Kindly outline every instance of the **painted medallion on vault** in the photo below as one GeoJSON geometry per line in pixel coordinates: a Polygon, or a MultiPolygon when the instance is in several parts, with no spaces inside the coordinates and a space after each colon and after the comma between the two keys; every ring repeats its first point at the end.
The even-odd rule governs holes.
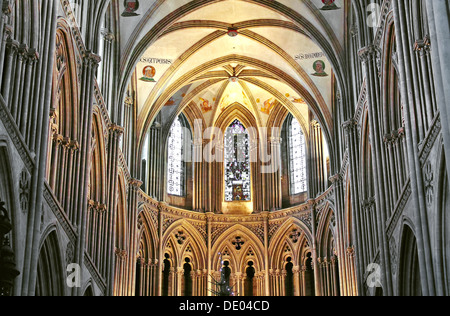
{"type": "Polygon", "coordinates": [[[139,9],[139,7],[140,5],[138,0],[124,0],[124,11],[122,14],[123,17],[130,17],[137,16],[140,15],[135,12],[139,9]]]}

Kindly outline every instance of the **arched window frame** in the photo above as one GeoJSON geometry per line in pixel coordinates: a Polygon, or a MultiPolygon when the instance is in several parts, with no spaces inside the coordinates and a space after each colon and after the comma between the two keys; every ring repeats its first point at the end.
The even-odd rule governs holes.
{"type": "Polygon", "coordinates": [[[186,174],[187,176],[186,164],[192,150],[192,144],[191,135],[188,122],[184,116],[180,114],[174,121],[170,129],[167,144],[167,179],[166,183],[167,189],[167,193],[169,196],[184,197],[186,196],[186,174]],[[178,174],[180,179],[177,184],[179,186],[179,190],[171,190],[171,185],[170,181],[172,180],[171,173],[171,169],[174,167],[178,168],[176,169],[174,174],[178,174]],[[171,153],[175,154],[177,159],[174,159],[171,164],[171,153]],[[173,145],[178,145],[178,148],[173,148],[173,145]],[[176,133],[178,133],[178,138],[175,138],[176,133]],[[176,152],[171,152],[171,150],[176,150],[176,152]],[[175,130],[176,127],[179,130],[175,130]],[[176,164],[178,161],[178,167],[176,164]]]}
{"type": "Polygon", "coordinates": [[[308,192],[308,184],[307,161],[307,154],[306,139],[305,134],[301,126],[300,122],[291,115],[290,115],[287,122],[287,127],[288,159],[289,181],[289,185],[290,195],[292,196],[308,192]],[[301,173],[301,170],[305,170],[303,175],[297,182],[294,175],[297,173],[301,173]],[[294,151],[297,148],[300,152],[300,156],[296,157],[295,158],[294,151]],[[295,144],[294,141],[294,137],[301,137],[295,144]],[[298,132],[294,133],[293,129],[295,127],[298,132]],[[301,187],[299,188],[296,187],[297,183],[301,187]],[[300,164],[301,168],[297,168],[300,164]]]}
{"type": "Polygon", "coordinates": [[[249,202],[252,200],[251,191],[251,176],[250,153],[250,144],[249,146],[250,138],[249,132],[240,120],[236,119],[229,125],[225,131],[224,138],[224,183],[225,187],[224,188],[225,202],[249,202]],[[242,173],[245,175],[242,179],[243,185],[243,196],[244,196],[242,200],[237,200],[233,192],[233,182],[229,176],[232,171],[229,169],[228,165],[231,163],[242,163],[244,166],[247,165],[246,171],[242,173]],[[234,135],[234,140],[233,145],[236,145],[236,137],[240,134],[244,136],[244,143],[245,145],[244,150],[240,150],[236,153],[234,149],[232,153],[229,153],[229,147],[231,144],[230,139],[227,140],[231,133],[234,135]],[[243,129],[242,133],[238,133],[232,132],[232,129],[240,125],[243,129]],[[237,160],[231,161],[229,159],[230,154],[238,155],[237,160]],[[240,157],[243,153],[244,157],[240,157]],[[231,184],[231,191],[230,188],[230,182],[231,184]],[[243,159],[243,161],[238,161],[243,159]]]}

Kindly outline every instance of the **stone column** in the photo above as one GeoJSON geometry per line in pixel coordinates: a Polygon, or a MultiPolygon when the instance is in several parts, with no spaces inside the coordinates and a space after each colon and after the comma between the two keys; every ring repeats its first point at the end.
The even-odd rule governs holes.
{"type": "Polygon", "coordinates": [[[182,281],[184,277],[184,269],[180,267],[177,268],[176,279],[176,285],[177,283],[176,290],[176,296],[181,297],[183,292],[182,285],[183,282],[182,281]]]}
{"type": "Polygon", "coordinates": [[[275,296],[281,296],[281,283],[280,285],[281,277],[281,272],[278,268],[275,272],[275,296]]]}
{"type": "Polygon", "coordinates": [[[349,153],[350,173],[351,180],[350,181],[352,213],[352,228],[353,226],[352,235],[354,236],[357,247],[357,255],[358,263],[357,261],[358,273],[358,292],[362,295],[364,295],[363,287],[364,277],[364,272],[363,267],[367,264],[369,259],[364,260],[363,252],[368,246],[364,243],[364,239],[363,237],[364,231],[362,227],[361,212],[360,193],[359,189],[360,183],[358,170],[360,169],[358,164],[360,160],[359,149],[359,144],[357,126],[358,128],[357,122],[352,119],[343,124],[349,153]]]}
{"type": "MultiPolygon", "coordinates": [[[[409,42],[409,29],[406,21],[407,17],[405,11],[404,5],[399,4],[398,0],[393,2],[396,38],[398,48],[399,72],[402,101],[405,108],[405,121],[408,156],[410,163],[411,186],[413,201],[418,206],[414,208],[415,214],[414,218],[415,224],[418,229],[415,231],[418,247],[419,266],[422,282],[422,288],[424,296],[436,296],[436,291],[434,273],[435,267],[432,254],[427,209],[425,199],[424,181],[419,154],[418,144],[423,138],[418,136],[414,131],[418,127],[414,125],[414,107],[416,106],[415,91],[416,85],[413,70],[414,65],[411,59],[410,53],[412,48],[409,42]]],[[[440,0],[437,5],[448,10],[448,4],[444,6],[440,0]]],[[[448,32],[448,16],[447,18],[446,27],[448,32]]],[[[444,63],[449,62],[441,60],[444,63]]]]}
{"type": "Polygon", "coordinates": [[[313,244],[311,245],[312,257],[314,266],[315,284],[315,292],[316,296],[322,296],[321,288],[320,283],[321,285],[320,269],[320,265],[318,256],[317,251],[317,247],[316,224],[316,204],[315,200],[309,200],[308,203],[310,210],[311,214],[311,218],[312,234],[313,244]]]}
{"type": "MultiPolygon", "coordinates": [[[[436,91],[437,104],[439,109],[442,122],[449,122],[450,118],[450,89],[448,89],[448,82],[450,82],[450,53],[448,49],[450,41],[450,31],[448,14],[450,7],[448,0],[425,0],[426,4],[430,33],[431,43],[431,58],[433,69],[433,74],[436,91]]],[[[450,128],[448,124],[442,124],[442,132],[444,140],[444,149],[446,157],[450,157],[450,128]]],[[[447,170],[450,170],[450,159],[446,159],[447,170]]]]}
{"type": "MultiPolygon", "coordinates": [[[[126,236],[130,242],[130,254],[129,259],[127,264],[128,268],[127,272],[128,274],[129,284],[127,285],[128,291],[127,296],[134,296],[135,286],[135,279],[136,271],[135,262],[138,251],[140,241],[138,240],[139,236],[139,232],[137,228],[138,222],[138,193],[142,185],[141,181],[133,178],[129,184],[128,205],[128,216],[129,222],[124,224],[128,226],[129,236],[126,236]]],[[[115,169],[114,184],[115,187],[114,192],[117,192],[117,169],[115,169]]],[[[117,225],[116,220],[117,216],[114,216],[113,223],[111,227],[115,227],[117,225]]],[[[113,204],[117,213],[117,200],[113,204]]],[[[117,138],[116,141],[116,145],[118,145],[117,138]]],[[[114,193],[115,196],[118,193],[114,193]]],[[[116,161],[116,162],[118,166],[118,162],[116,161]]]]}
{"type": "Polygon", "coordinates": [[[212,222],[214,214],[212,212],[208,212],[206,215],[207,223],[206,222],[207,230],[207,282],[207,296],[211,296],[212,284],[211,274],[212,272],[212,258],[213,256],[211,248],[212,248],[212,222]]]}
{"type": "Polygon", "coordinates": [[[269,209],[273,209],[277,210],[282,209],[282,197],[281,170],[282,166],[281,165],[281,145],[282,141],[281,137],[271,137],[270,139],[272,163],[271,183],[271,191],[270,193],[272,197],[272,204],[269,209]]]}
{"type": "Polygon", "coordinates": [[[29,200],[30,206],[27,222],[24,261],[23,267],[30,267],[23,274],[18,281],[22,296],[32,296],[35,294],[40,242],[40,220],[43,195],[45,172],[45,168],[47,161],[47,143],[49,132],[49,118],[51,99],[53,68],[53,59],[55,51],[56,25],[56,18],[57,6],[56,1],[47,1],[46,6],[49,19],[42,21],[48,31],[43,41],[42,56],[46,56],[40,60],[39,66],[42,71],[33,84],[41,87],[41,92],[37,97],[40,101],[35,103],[38,110],[41,114],[35,126],[33,142],[36,146],[32,148],[36,155],[35,161],[36,165],[33,171],[30,187],[30,196],[29,200]]]}
{"type": "Polygon", "coordinates": [[[300,282],[300,268],[299,266],[295,266],[293,269],[294,285],[294,296],[301,296],[300,282]]]}
{"type": "Polygon", "coordinates": [[[380,224],[378,233],[380,237],[380,254],[382,269],[382,281],[385,286],[387,295],[392,295],[392,275],[390,269],[389,247],[386,234],[387,211],[389,208],[388,198],[390,194],[389,189],[387,192],[385,185],[387,183],[386,178],[387,167],[385,164],[383,153],[382,135],[379,118],[379,105],[382,104],[380,98],[380,85],[377,65],[378,51],[374,45],[369,45],[359,50],[359,55],[363,63],[366,75],[366,80],[368,93],[369,115],[370,138],[372,149],[373,172],[375,178],[377,220],[380,224]]]}
{"type": "Polygon", "coordinates": [[[269,267],[269,217],[270,213],[268,212],[263,212],[262,217],[263,215],[264,225],[264,257],[265,273],[264,275],[265,279],[265,283],[264,292],[266,296],[270,296],[269,267]]]}
{"type": "Polygon", "coordinates": [[[301,268],[300,277],[301,278],[300,281],[301,287],[300,296],[306,296],[306,266],[302,266],[301,268]]]}

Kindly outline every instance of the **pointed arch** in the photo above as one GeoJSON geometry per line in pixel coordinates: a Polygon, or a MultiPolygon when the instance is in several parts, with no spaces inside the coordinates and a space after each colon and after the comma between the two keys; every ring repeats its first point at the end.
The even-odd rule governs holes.
{"type": "Polygon", "coordinates": [[[204,269],[206,266],[206,254],[204,251],[204,246],[200,243],[204,238],[193,225],[186,220],[184,218],[173,223],[164,233],[163,240],[162,244],[165,245],[169,243],[172,245],[174,258],[174,267],[180,267],[184,262],[183,256],[185,255],[186,249],[190,244],[192,248],[192,253],[191,258],[195,259],[194,265],[196,269],[204,269]],[[177,232],[177,230],[181,230],[185,238],[182,244],[179,244],[175,237],[174,237],[177,232]]]}
{"type": "Polygon", "coordinates": [[[435,234],[434,238],[436,247],[434,253],[435,268],[437,273],[436,277],[437,285],[442,287],[444,295],[450,295],[450,228],[450,189],[448,171],[446,168],[446,159],[444,147],[441,138],[439,151],[440,151],[436,166],[438,166],[443,172],[438,180],[435,200],[436,200],[434,209],[435,215],[434,228],[435,226],[435,234]]]}
{"type": "Polygon", "coordinates": [[[399,271],[399,296],[422,296],[422,287],[419,263],[417,239],[416,239],[412,224],[406,221],[402,229],[401,238],[401,247],[399,271]]]}
{"type": "Polygon", "coordinates": [[[36,296],[61,296],[65,295],[64,287],[65,283],[64,282],[65,278],[64,273],[63,263],[60,244],[56,229],[54,226],[47,229],[47,230],[43,235],[42,242],[40,247],[37,271],[36,292],[35,291],[36,296]]]}
{"type": "Polygon", "coordinates": [[[219,237],[212,247],[212,256],[213,270],[218,271],[220,270],[219,253],[223,251],[227,247],[230,252],[230,257],[233,259],[231,263],[233,272],[242,272],[244,269],[245,257],[247,254],[246,252],[251,245],[255,255],[255,264],[259,267],[264,267],[263,261],[264,247],[261,241],[251,230],[244,226],[239,224],[237,224],[230,227],[224,232],[219,237]],[[240,237],[244,241],[244,245],[240,250],[236,250],[236,246],[232,244],[232,240],[236,237],[240,237]]]}

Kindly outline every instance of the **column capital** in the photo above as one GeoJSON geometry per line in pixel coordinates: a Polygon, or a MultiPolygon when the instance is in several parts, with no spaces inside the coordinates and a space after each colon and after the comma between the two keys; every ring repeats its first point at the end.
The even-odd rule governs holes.
{"type": "Polygon", "coordinates": [[[83,53],[83,61],[88,65],[94,65],[98,66],[98,65],[101,61],[101,57],[90,50],[88,50],[83,53]]]}
{"type": "Polygon", "coordinates": [[[316,200],[314,199],[309,199],[307,202],[308,207],[312,209],[314,209],[317,205],[316,200]]]}
{"type": "Polygon", "coordinates": [[[348,133],[352,132],[357,128],[358,124],[356,120],[352,118],[352,119],[349,120],[343,123],[342,126],[345,132],[348,133]]]}
{"type": "Polygon", "coordinates": [[[136,189],[140,189],[141,185],[142,187],[143,182],[141,180],[135,179],[131,179],[129,183],[130,186],[136,189]]]}
{"type": "Polygon", "coordinates": [[[8,15],[9,17],[12,12],[12,8],[11,4],[9,0],[4,0],[2,4],[2,10],[3,14],[7,15],[7,17],[8,15]]]}
{"type": "Polygon", "coordinates": [[[115,249],[115,253],[118,259],[119,258],[120,260],[124,260],[126,259],[128,255],[127,251],[122,249],[116,248],[115,249]]]}
{"type": "Polygon", "coordinates": [[[71,140],[69,144],[70,150],[71,148],[74,152],[79,150],[80,148],[79,142],[75,140],[71,140]]]}
{"type": "Polygon", "coordinates": [[[21,60],[26,59],[28,55],[29,51],[28,45],[24,43],[23,43],[18,46],[18,55],[21,60]]]}
{"type": "Polygon", "coordinates": [[[111,124],[109,127],[109,131],[112,133],[117,134],[119,136],[123,134],[124,132],[124,128],[116,124],[111,124]]]}
{"type": "Polygon", "coordinates": [[[347,250],[347,254],[352,257],[352,255],[353,257],[355,253],[354,251],[354,247],[348,247],[347,250]]]}
{"type": "Polygon", "coordinates": [[[53,141],[57,143],[57,144],[61,144],[63,142],[64,138],[62,135],[58,134],[54,134],[53,137],[53,141]]]}
{"type": "Polygon", "coordinates": [[[397,134],[398,139],[402,139],[405,138],[406,134],[405,129],[406,128],[402,127],[398,129],[397,134]]]}
{"type": "Polygon", "coordinates": [[[362,48],[358,51],[358,54],[362,62],[367,62],[373,60],[377,57],[378,51],[377,47],[375,45],[371,44],[367,46],[362,48]]]}
{"type": "Polygon", "coordinates": [[[320,127],[320,123],[316,120],[314,119],[310,121],[310,126],[314,128],[319,127],[320,127]]]}
{"type": "Polygon", "coordinates": [[[414,51],[419,53],[422,55],[428,54],[431,49],[431,41],[428,35],[423,38],[425,39],[417,39],[414,44],[414,51]]]}
{"type": "Polygon", "coordinates": [[[39,53],[38,52],[35,48],[30,48],[27,53],[27,56],[26,56],[29,62],[33,63],[38,61],[40,57],[39,53]]]}
{"type": "Polygon", "coordinates": [[[333,184],[341,184],[343,180],[342,176],[339,173],[329,178],[330,182],[333,184]]]}
{"type": "Polygon", "coordinates": [[[124,103],[125,105],[132,106],[134,103],[133,98],[131,96],[127,96],[126,98],[125,96],[124,103]]]}
{"type": "Polygon", "coordinates": [[[9,36],[8,37],[6,41],[6,47],[10,49],[12,49],[13,52],[17,52],[19,49],[20,43],[9,36]]]}
{"type": "Polygon", "coordinates": [[[101,35],[102,35],[105,41],[110,42],[111,42],[115,40],[115,36],[114,33],[113,33],[109,30],[105,28],[104,27],[101,31],[101,35]]]}

